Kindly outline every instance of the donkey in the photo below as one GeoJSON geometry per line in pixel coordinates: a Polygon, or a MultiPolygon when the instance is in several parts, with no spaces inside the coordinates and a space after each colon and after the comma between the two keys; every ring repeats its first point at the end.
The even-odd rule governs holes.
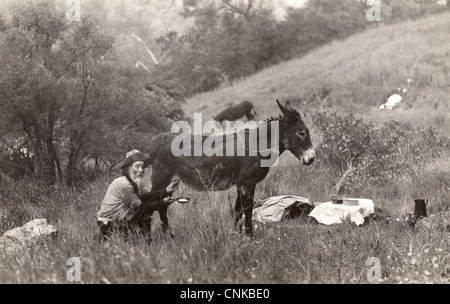
{"type": "Polygon", "coordinates": [[[253,105],[250,101],[243,101],[239,103],[231,106],[224,110],[216,116],[212,118],[221,123],[226,120],[230,121],[234,121],[244,116],[246,116],[248,121],[249,120],[253,120],[253,118],[257,115],[255,109],[253,105]],[[253,109],[254,115],[252,112],[253,109]]]}
{"type": "MultiPolygon", "coordinates": [[[[179,177],[181,181],[193,189],[200,191],[213,190],[211,191],[225,190],[236,184],[237,194],[234,211],[235,215],[235,228],[242,233],[242,215],[245,214],[245,232],[248,236],[252,236],[252,215],[254,203],[255,186],[265,178],[270,168],[261,166],[260,160],[272,157],[262,155],[261,150],[251,156],[249,152],[244,156],[221,156],[174,156],[171,149],[171,144],[177,135],[170,133],[162,133],[151,140],[149,154],[151,158],[152,172],[151,179],[153,188],[158,189],[166,187],[175,175],[179,177]]],[[[276,146],[270,148],[277,149],[280,155],[287,149],[293,154],[307,166],[314,162],[315,154],[311,141],[309,130],[303,121],[301,115],[291,107],[288,100],[284,107],[277,99],[276,101],[283,115],[278,118],[266,119],[268,130],[265,135],[270,143],[273,136],[277,136],[276,146]],[[278,123],[278,134],[272,134],[270,124],[278,123]]],[[[235,154],[239,144],[245,144],[245,150],[250,152],[249,135],[250,129],[244,129],[245,141],[240,141],[237,133],[232,134],[235,154]]],[[[159,211],[164,233],[169,229],[167,214],[167,207],[162,207],[159,211]]],[[[229,144],[230,136],[226,136],[224,146],[229,144]]],[[[262,133],[260,125],[256,130],[258,135],[262,133]]],[[[191,143],[194,143],[195,136],[191,135],[191,143]]],[[[207,136],[195,135],[202,137],[203,142],[207,136]]]]}

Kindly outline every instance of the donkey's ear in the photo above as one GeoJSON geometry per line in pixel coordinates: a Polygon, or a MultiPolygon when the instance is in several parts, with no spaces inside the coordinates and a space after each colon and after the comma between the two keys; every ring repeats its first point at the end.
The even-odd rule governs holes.
{"type": "Polygon", "coordinates": [[[278,99],[276,99],[276,101],[281,111],[285,116],[288,115],[288,110],[280,103],[278,99]]]}
{"type": "Polygon", "coordinates": [[[281,105],[278,99],[276,100],[279,107],[284,116],[295,118],[300,118],[301,120],[301,115],[293,108],[291,106],[289,101],[286,101],[286,106],[281,105]]]}
{"type": "Polygon", "coordinates": [[[299,117],[300,119],[301,117],[301,116],[299,112],[293,108],[292,107],[290,104],[289,100],[287,100],[286,103],[286,108],[285,106],[286,110],[291,114],[289,115],[294,115],[299,117]]]}

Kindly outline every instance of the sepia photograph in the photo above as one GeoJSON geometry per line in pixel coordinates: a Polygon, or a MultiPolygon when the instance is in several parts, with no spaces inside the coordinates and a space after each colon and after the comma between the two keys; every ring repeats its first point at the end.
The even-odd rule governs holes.
{"type": "Polygon", "coordinates": [[[298,285],[449,285],[450,279],[450,0],[0,0],[0,285],[147,284],[152,292],[164,294],[167,300],[223,301],[249,299],[274,302],[284,290],[298,296],[298,285]]]}

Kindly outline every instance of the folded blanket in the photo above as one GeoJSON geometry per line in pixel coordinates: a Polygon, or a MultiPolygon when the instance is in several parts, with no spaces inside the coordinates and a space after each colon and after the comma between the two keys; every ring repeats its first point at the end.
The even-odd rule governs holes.
{"type": "Polygon", "coordinates": [[[287,195],[285,196],[279,196],[271,197],[263,201],[262,205],[253,209],[252,219],[263,223],[270,222],[277,222],[282,220],[289,216],[290,213],[300,209],[301,205],[307,204],[310,208],[311,204],[307,198],[302,197],[298,196],[287,195]]]}

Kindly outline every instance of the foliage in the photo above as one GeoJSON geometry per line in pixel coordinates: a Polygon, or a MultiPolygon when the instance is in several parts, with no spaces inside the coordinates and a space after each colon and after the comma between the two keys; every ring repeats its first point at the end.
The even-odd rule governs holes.
{"type": "Polygon", "coordinates": [[[339,39],[343,39],[357,32],[359,32],[372,25],[368,22],[364,13],[367,7],[364,2],[351,0],[326,1],[320,0],[309,0],[304,8],[292,9],[287,12],[286,20],[280,23],[280,34],[284,36],[283,41],[290,43],[284,55],[288,58],[296,58],[304,55],[314,49],[333,40],[339,39]]]}
{"type": "Polygon", "coordinates": [[[144,89],[149,80],[149,75],[140,70],[124,67],[118,63],[118,59],[114,53],[114,38],[101,27],[96,19],[84,13],[80,22],[69,22],[65,17],[64,11],[60,10],[52,0],[40,0],[15,3],[11,6],[11,18],[6,25],[6,29],[0,32],[0,69],[5,72],[0,75],[0,97],[2,104],[0,115],[2,126],[2,142],[10,145],[18,139],[22,141],[12,146],[15,151],[25,148],[32,153],[36,175],[50,184],[64,180],[71,185],[78,179],[80,160],[89,154],[100,155],[111,161],[123,156],[127,149],[135,148],[144,149],[149,136],[169,126],[166,115],[175,108],[179,108],[180,100],[154,93],[144,89]]]}
{"type": "MultiPolygon", "coordinates": [[[[368,22],[366,18],[367,5],[366,1],[354,0],[338,0],[334,1],[308,0],[303,8],[288,8],[285,19],[279,20],[274,17],[271,6],[264,1],[258,0],[235,1],[231,0],[209,0],[183,1],[183,8],[179,4],[162,2],[154,0],[147,1],[133,0],[126,3],[118,0],[105,2],[98,0],[83,3],[83,10],[94,14],[102,25],[109,28],[116,38],[115,52],[120,59],[119,64],[127,67],[143,65],[150,72],[148,76],[152,78],[176,79],[184,89],[187,96],[211,90],[231,83],[281,61],[303,56],[312,50],[337,39],[343,39],[366,29],[378,26],[380,22],[368,22]],[[160,61],[159,65],[151,60],[146,50],[147,45],[160,61]],[[136,40],[134,34],[140,37],[146,46],[136,40]]],[[[382,1],[382,24],[390,24],[418,18],[441,11],[443,7],[433,0],[382,1]]],[[[0,31],[3,24],[0,19],[0,31]]]]}
{"type": "Polygon", "coordinates": [[[414,129],[410,124],[398,122],[394,120],[388,121],[378,128],[371,123],[355,117],[351,114],[344,114],[319,112],[316,118],[316,122],[322,135],[322,141],[317,150],[319,162],[335,180],[341,177],[347,170],[349,174],[347,181],[347,190],[354,191],[363,189],[371,185],[385,186],[389,184],[402,184],[406,186],[421,177],[426,166],[443,156],[450,146],[449,138],[439,136],[434,128],[420,126],[414,129]]]}
{"type": "MultiPolygon", "coordinates": [[[[174,32],[170,32],[158,39],[158,43],[165,59],[162,69],[170,70],[177,75],[189,95],[214,89],[229,79],[235,79],[252,74],[277,61],[275,56],[276,50],[275,20],[270,11],[260,8],[249,7],[248,12],[235,7],[231,8],[224,4],[232,1],[223,1],[222,5],[212,2],[208,5],[201,6],[193,3],[190,10],[185,13],[190,16],[195,15],[195,22],[186,34],[180,36],[174,32]]],[[[251,0],[247,3],[255,3],[251,0]]]]}
{"type": "MultiPolygon", "coordinates": [[[[377,26],[377,22],[368,22],[366,15],[368,8],[365,1],[353,0],[338,0],[334,1],[318,0],[309,0],[304,7],[288,9],[285,20],[276,20],[270,8],[264,5],[262,1],[253,0],[241,1],[185,1],[183,17],[195,18],[193,24],[185,33],[169,32],[163,35],[157,41],[163,61],[161,68],[175,74],[186,89],[187,96],[211,90],[257,72],[266,67],[276,64],[281,61],[304,56],[310,51],[334,40],[342,40],[358,32],[377,26]]],[[[437,12],[442,9],[436,2],[416,0],[406,1],[382,1],[382,19],[384,25],[417,18],[437,12]]]]}

